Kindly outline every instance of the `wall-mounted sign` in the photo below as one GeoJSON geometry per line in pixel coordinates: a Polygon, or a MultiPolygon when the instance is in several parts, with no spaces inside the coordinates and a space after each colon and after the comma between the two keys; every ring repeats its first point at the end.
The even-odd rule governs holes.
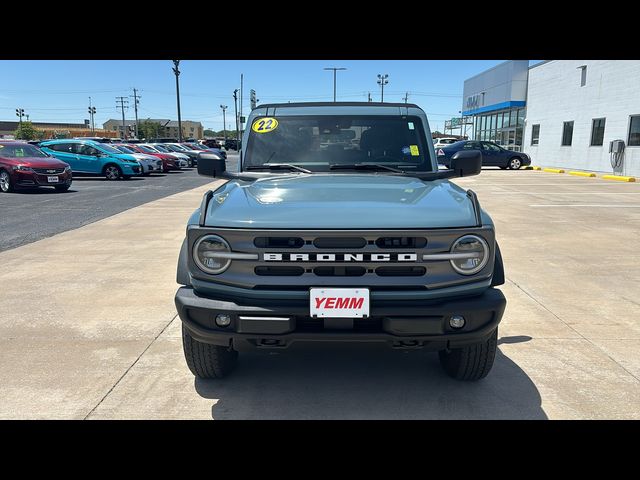
{"type": "Polygon", "coordinates": [[[480,105],[482,95],[481,94],[478,94],[467,97],[465,105],[467,110],[471,110],[479,107],[480,105]]]}

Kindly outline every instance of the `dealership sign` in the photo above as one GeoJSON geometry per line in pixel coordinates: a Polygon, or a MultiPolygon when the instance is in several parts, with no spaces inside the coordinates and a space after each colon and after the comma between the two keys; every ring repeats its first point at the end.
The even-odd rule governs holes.
{"type": "Polygon", "coordinates": [[[466,105],[467,110],[471,110],[479,107],[480,102],[481,94],[478,94],[467,97],[465,107],[466,105]]]}

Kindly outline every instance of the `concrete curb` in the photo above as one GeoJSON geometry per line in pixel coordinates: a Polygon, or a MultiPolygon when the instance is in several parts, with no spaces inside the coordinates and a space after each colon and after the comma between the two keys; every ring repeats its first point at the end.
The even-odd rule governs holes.
{"type": "Polygon", "coordinates": [[[596,174],[591,172],[575,171],[569,171],[568,173],[571,175],[586,177],[596,177],[596,174]]]}
{"type": "Polygon", "coordinates": [[[612,180],[626,182],[635,182],[637,178],[633,177],[624,176],[610,175],[603,175],[601,178],[608,180],[612,180]]]}

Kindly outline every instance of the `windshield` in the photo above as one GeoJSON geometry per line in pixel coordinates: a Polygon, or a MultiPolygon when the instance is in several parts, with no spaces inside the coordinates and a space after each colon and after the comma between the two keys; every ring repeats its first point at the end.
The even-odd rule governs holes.
{"type": "Polygon", "coordinates": [[[331,165],[377,164],[412,171],[433,171],[426,145],[425,135],[420,118],[411,116],[314,116],[285,116],[277,118],[258,118],[253,121],[248,142],[244,166],[259,166],[267,163],[296,165],[314,171],[328,171],[331,165]]]}
{"type": "Polygon", "coordinates": [[[0,144],[0,156],[5,157],[13,158],[26,157],[47,157],[49,156],[36,147],[32,145],[28,144],[17,143],[15,144],[0,144]]]}
{"type": "Polygon", "coordinates": [[[115,148],[119,150],[123,153],[135,153],[134,150],[131,149],[127,147],[123,146],[115,146],[115,148]]]}
{"type": "Polygon", "coordinates": [[[154,145],[153,148],[155,148],[157,151],[165,153],[172,153],[172,151],[165,146],[163,145],[154,145]]]}
{"type": "Polygon", "coordinates": [[[174,145],[167,145],[164,147],[170,150],[170,151],[177,152],[183,152],[184,150],[174,145]]]}
{"type": "Polygon", "coordinates": [[[95,147],[105,153],[116,154],[122,154],[122,152],[115,148],[109,145],[102,143],[101,143],[95,147]]]}
{"type": "Polygon", "coordinates": [[[158,153],[157,151],[148,146],[142,145],[137,145],[137,148],[143,152],[146,153],[158,153]]]}

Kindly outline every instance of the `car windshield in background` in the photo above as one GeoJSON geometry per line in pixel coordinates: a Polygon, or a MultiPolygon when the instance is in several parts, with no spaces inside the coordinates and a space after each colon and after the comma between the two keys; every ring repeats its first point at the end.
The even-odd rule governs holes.
{"type": "Polygon", "coordinates": [[[141,145],[138,145],[137,148],[141,150],[145,153],[158,153],[158,152],[149,147],[141,145]]]}
{"type": "Polygon", "coordinates": [[[0,156],[5,157],[13,158],[30,157],[47,157],[47,155],[37,148],[29,144],[0,144],[0,156]]]}
{"type": "Polygon", "coordinates": [[[361,116],[285,116],[276,118],[267,117],[257,118],[253,121],[248,142],[245,167],[257,167],[267,164],[284,164],[295,165],[313,171],[329,171],[334,166],[342,166],[368,164],[377,164],[408,171],[433,172],[421,120],[417,117],[361,116]]]}
{"type": "Polygon", "coordinates": [[[115,148],[107,144],[101,143],[100,144],[98,148],[102,151],[106,153],[115,154],[121,154],[123,153],[116,148],[115,148]]]}
{"type": "Polygon", "coordinates": [[[134,151],[126,147],[122,146],[116,146],[115,148],[119,150],[123,153],[135,153],[134,151]]]}

